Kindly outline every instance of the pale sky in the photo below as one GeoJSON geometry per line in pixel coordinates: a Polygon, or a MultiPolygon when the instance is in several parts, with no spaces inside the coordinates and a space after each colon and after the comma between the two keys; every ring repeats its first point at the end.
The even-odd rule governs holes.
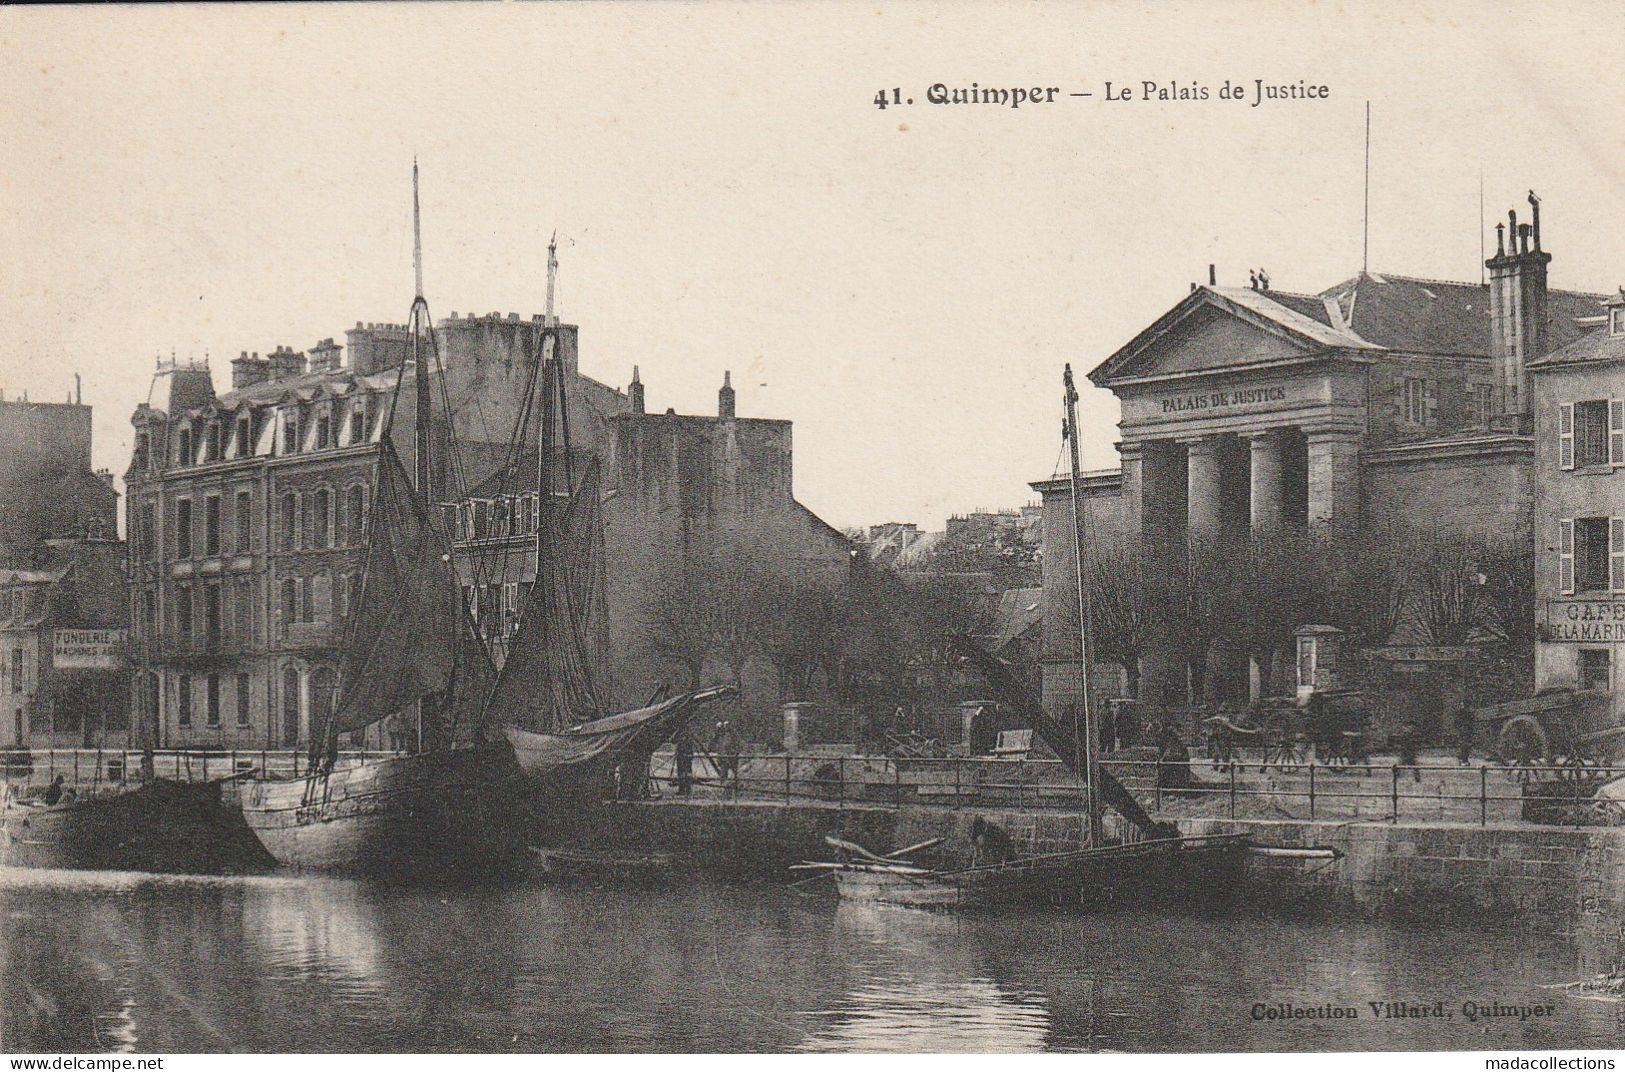
{"type": "MultiPolygon", "coordinates": [[[[410,165],[422,162],[426,291],[434,312],[542,311],[547,234],[561,233],[560,315],[580,325],[582,370],[619,387],[640,364],[651,410],[712,413],[724,369],[732,369],[740,415],[793,419],[797,497],[836,526],[905,519],[936,528],[949,513],[1021,504],[1058,459],[1061,365],[1087,371],[1172,305],[1217,262],[1221,283],[1244,286],[1248,267],[1267,267],[1278,290],[1319,291],[1360,269],[1363,108],[1372,101],[1371,269],[1447,279],[1478,279],[1480,174],[1489,226],[1539,192],[1553,286],[1603,291],[1625,281],[1625,6],[1615,2],[1534,4],[1196,4],[1192,5],[534,5],[0,8],[0,389],[60,402],[79,371],[96,414],[97,462],[122,473],[129,455],[129,412],[144,398],[155,356],[210,357],[221,390],[238,351],[308,346],[361,320],[404,320],[411,300],[410,165]],[[1327,84],[1324,102],[1105,102],[1103,84],[1253,82],[1327,84]],[[1062,86],[1062,99],[1046,107],[928,106],[928,85],[1062,86]],[[916,104],[877,110],[875,93],[896,86],[916,104]]],[[[1086,466],[1115,465],[1116,402],[1089,388],[1083,406],[1086,466]]]]}

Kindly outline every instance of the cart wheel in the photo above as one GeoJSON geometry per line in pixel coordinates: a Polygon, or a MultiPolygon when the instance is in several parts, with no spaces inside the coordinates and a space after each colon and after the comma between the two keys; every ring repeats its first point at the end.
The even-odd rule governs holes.
{"type": "Polygon", "coordinates": [[[1558,778],[1564,782],[1577,783],[1591,779],[1595,776],[1595,768],[1599,765],[1597,760],[1584,745],[1576,744],[1571,752],[1563,758],[1558,767],[1558,778]]]}
{"type": "Polygon", "coordinates": [[[1612,826],[1625,825],[1625,809],[1619,801],[1603,799],[1590,802],[1590,817],[1594,825],[1612,826]]]}
{"type": "Polygon", "coordinates": [[[1530,776],[1527,768],[1549,756],[1549,742],[1545,730],[1533,716],[1519,715],[1508,720],[1503,726],[1496,739],[1496,755],[1501,763],[1522,768],[1518,776],[1520,781],[1527,781],[1530,776]]]}

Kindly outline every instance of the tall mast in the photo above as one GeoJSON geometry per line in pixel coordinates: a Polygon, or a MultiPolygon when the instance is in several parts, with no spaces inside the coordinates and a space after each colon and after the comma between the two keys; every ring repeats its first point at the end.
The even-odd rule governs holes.
{"type": "MultiPolygon", "coordinates": [[[[1091,704],[1089,675],[1089,639],[1092,623],[1090,598],[1084,572],[1085,513],[1081,491],[1081,467],[1076,405],[1078,397],[1071,368],[1067,363],[1064,374],[1065,402],[1065,433],[1069,448],[1071,497],[1073,516],[1073,546],[1079,619],[1079,650],[1081,707],[1083,720],[1084,772],[1088,787],[1087,800],[1090,846],[1099,847],[1104,843],[1099,779],[1098,736],[1091,704]]],[[[1078,728],[1074,719],[1074,736],[1078,728]]]]}
{"type": "Polygon", "coordinates": [[[555,231],[550,239],[548,250],[546,303],[545,308],[545,323],[550,326],[554,323],[556,278],[558,267],[556,252],[557,244],[555,231]]]}
{"type": "Polygon", "coordinates": [[[551,511],[551,477],[549,454],[554,436],[555,395],[552,366],[556,349],[555,308],[555,290],[558,265],[556,254],[556,231],[548,246],[546,304],[538,355],[536,386],[541,407],[536,458],[538,498],[537,507],[536,582],[541,582],[548,534],[548,522],[551,511]]]}
{"type": "Polygon", "coordinates": [[[417,496],[426,513],[432,509],[433,497],[431,459],[431,399],[426,349],[422,345],[422,336],[427,327],[426,302],[423,296],[423,281],[417,161],[413,161],[413,250],[415,281],[415,295],[410,317],[411,355],[415,370],[415,401],[414,454],[417,496]]]}
{"type": "MultiPolygon", "coordinates": [[[[414,438],[415,492],[426,517],[433,512],[431,452],[431,399],[427,351],[423,344],[423,336],[427,328],[427,304],[423,294],[423,282],[417,160],[413,160],[413,251],[415,286],[414,298],[409,320],[411,339],[411,356],[414,366],[415,405],[414,438]]],[[[416,722],[417,752],[425,751],[425,724],[433,710],[433,700],[427,696],[420,698],[416,706],[416,722]]]]}

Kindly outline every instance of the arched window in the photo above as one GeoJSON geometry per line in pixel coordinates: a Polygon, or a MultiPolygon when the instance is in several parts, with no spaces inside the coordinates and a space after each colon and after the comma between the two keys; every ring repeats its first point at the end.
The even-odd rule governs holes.
{"type": "Polygon", "coordinates": [[[297,531],[299,518],[297,496],[289,491],[282,496],[280,510],[279,543],[282,550],[293,550],[297,545],[295,535],[297,531]]]}
{"type": "Polygon", "coordinates": [[[298,620],[299,605],[297,580],[293,578],[284,578],[281,583],[280,592],[280,604],[282,628],[285,635],[292,624],[298,620]]]}
{"type": "Polygon", "coordinates": [[[319,667],[310,673],[310,709],[314,717],[313,721],[318,720],[322,725],[331,716],[335,690],[335,675],[333,670],[327,667],[319,667]]]}
{"type": "Polygon", "coordinates": [[[354,484],[348,490],[348,502],[346,512],[350,528],[350,544],[357,544],[364,541],[366,532],[366,488],[360,484],[354,484]]]}
{"type": "Polygon", "coordinates": [[[324,488],[314,493],[312,544],[318,548],[326,548],[332,545],[331,532],[332,493],[324,488]]]}
{"type": "Polygon", "coordinates": [[[189,727],[192,720],[192,696],[191,677],[185,674],[177,676],[177,716],[178,726],[189,727]]]}
{"type": "Polygon", "coordinates": [[[282,742],[284,746],[292,746],[298,744],[300,733],[300,675],[297,666],[290,664],[284,668],[282,676],[281,694],[282,708],[282,742]]]}

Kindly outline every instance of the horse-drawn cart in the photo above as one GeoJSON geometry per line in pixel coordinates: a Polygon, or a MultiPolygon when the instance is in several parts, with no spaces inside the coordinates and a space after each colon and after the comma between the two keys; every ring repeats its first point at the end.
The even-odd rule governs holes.
{"type": "Polygon", "coordinates": [[[1614,723],[1610,695],[1604,691],[1548,690],[1530,698],[1488,706],[1475,711],[1474,722],[1486,735],[1493,734],[1493,751],[1499,762],[1519,768],[1521,778],[1528,779],[1533,768],[1548,767],[1559,779],[1578,780],[1594,778],[1598,766],[1609,765],[1625,754],[1625,727],[1614,723]]]}
{"type": "Polygon", "coordinates": [[[1241,715],[1213,715],[1201,721],[1210,756],[1223,768],[1240,759],[1242,748],[1258,748],[1261,768],[1275,767],[1291,770],[1313,759],[1321,765],[1336,767],[1362,764],[1369,759],[1369,740],[1364,697],[1359,691],[1347,689],[1322,689],[1301,705],[1294,697],[1268,697],[1241,715]]]}

